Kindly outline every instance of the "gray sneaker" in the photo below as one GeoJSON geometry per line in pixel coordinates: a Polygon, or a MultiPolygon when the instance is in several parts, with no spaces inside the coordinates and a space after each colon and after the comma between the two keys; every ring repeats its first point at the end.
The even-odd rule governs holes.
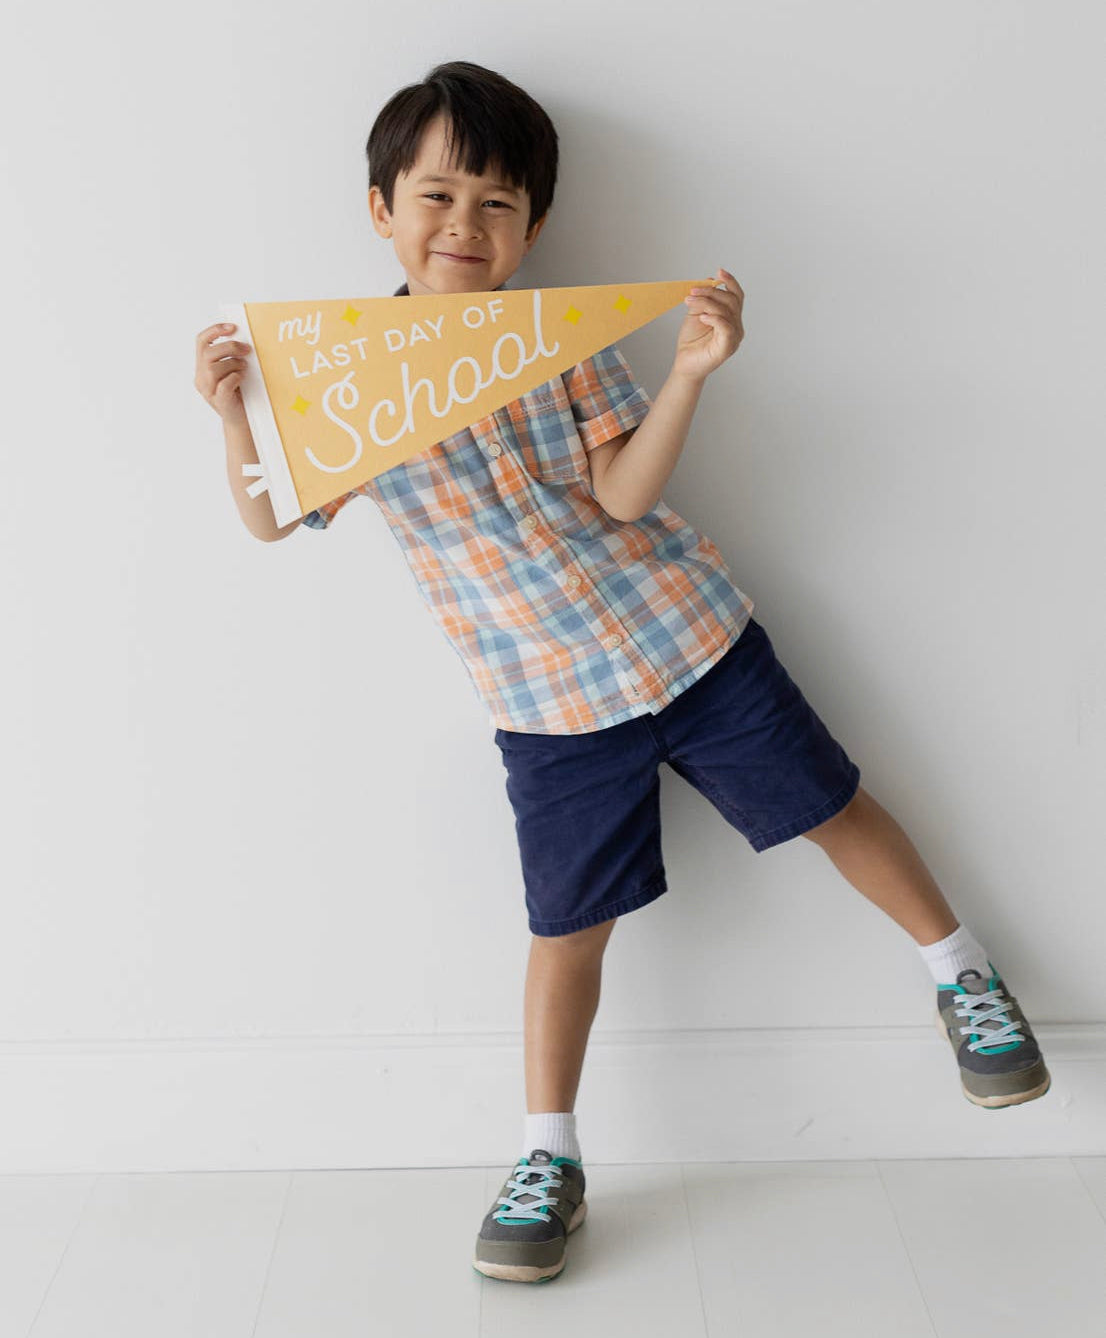
{"type": "Polygon", "coordinates": [[[485,1276],[513,1281],[546,1282],[555,1276],[564,1268],[566,1237],[586,1219],[585,1176],[581,1162],[567,1157],[553,1157],[544,1149],[533,1149],[529,1155],[521,1157],[503,1185],[501,1194],[485,1217],[477,1237],[473,1267],[485,1276]]]}
{"type": "Polygon", "coordinates": [[[960,972],[955,983],[938,985],[936,1023],[938,1031],[949,1041],[959,1063],[963,1095],[979,1106],[993,1108],[1022,1103],[1044,1095],[1050,1085],[1050,1075],[1028,1022],[1014,997],[1009,994],[990,961],[991,977],[985,982],[978,971],[969,969],[960,972]]]}

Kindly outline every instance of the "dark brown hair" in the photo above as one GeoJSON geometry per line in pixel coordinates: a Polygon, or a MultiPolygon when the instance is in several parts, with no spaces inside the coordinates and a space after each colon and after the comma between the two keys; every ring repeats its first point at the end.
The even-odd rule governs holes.
{"type": "Polygon", "coordinates": [[[425,127],[438,113],[445,113],[448,143],[452,158],[464,172],[482,176],[488,167],[501,173],[511,185],[527,190],[531,204],[527,230],[546,214],[552,203],[558,167],[558,137],[549,116],[531,96],[500,74],[468,61],[452,61],[434,67],[421,83],[405,86],[392,96],[377,115],[365,146],[369,165],[369,185],[379,186],[388,210],[392,210],[396,178],[412,168],[425,127]]]}

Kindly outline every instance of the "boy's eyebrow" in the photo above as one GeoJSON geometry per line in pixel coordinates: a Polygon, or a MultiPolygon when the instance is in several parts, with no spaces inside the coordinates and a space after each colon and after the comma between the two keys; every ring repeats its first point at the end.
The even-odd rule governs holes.
{"type": "MultiPolygon", "coordinates": [[[[432,183],[452,184],[459,179],[455,177],[436,175],[424,175],[417,179],[415,184],[432,183]]],[[[489,183],[491,188],[506,193],[519,195],[519,191],[513,187],[504,183],[493,182],[489,183]]]]}

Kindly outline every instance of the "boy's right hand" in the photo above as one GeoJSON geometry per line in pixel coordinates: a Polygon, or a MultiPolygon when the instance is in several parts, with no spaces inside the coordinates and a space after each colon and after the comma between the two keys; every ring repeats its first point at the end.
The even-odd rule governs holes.
{"type": "Polygon", "coordinates": [[[226,339],[216,345],[215,340],[231,334],[237,328],[232,324],[216,324],[200,332],[196,340],[196,373],[194,381],[195,388],[227,424],[245,424],[247,420],[239,387],[248,363],[246,355],[251,351],[248,343],[226,339]]]}

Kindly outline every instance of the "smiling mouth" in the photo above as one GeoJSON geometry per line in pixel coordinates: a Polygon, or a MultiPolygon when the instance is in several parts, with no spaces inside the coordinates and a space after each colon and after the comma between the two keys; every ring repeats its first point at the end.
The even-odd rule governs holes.
{"type": "Polygon", "coordinates": [[[468,263],[477,263],[482,262],[485,258],[478,256],[464,255],[460,255],[444,252],[439,252],[438,254],[445,258],[456,261],[468,263]]]}

